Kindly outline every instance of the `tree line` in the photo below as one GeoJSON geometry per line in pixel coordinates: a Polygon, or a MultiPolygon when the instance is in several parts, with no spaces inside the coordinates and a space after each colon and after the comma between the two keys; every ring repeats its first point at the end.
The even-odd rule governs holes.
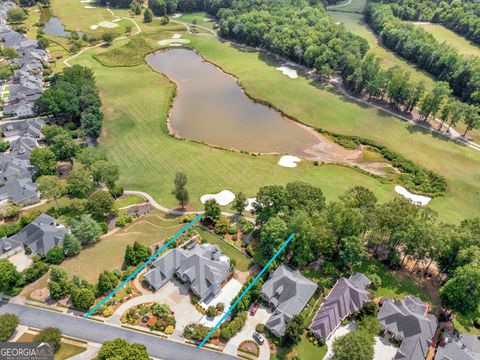
{"type": "MultiPolygon", "coordinates": [[[[321,189],[297,180],[284,186],[265,186],[260,189],[253,204],[257,225],[260,229],[258,246],[252,250],[257,263],[266,264],[290,233],[295,232],[296,236],[276,261],[288,263],[292,268],[301,268],[320,258],[324,258],[324,265],[350,272],[370,255],[378,258],[386,263],[392,268],[399,268],[409,261],[414,263],[414,270],[421,271],[426,274],[434,261],[438,264],[439,272],[448,279],[441,289],[441,299],[444,306],[462,313],[468,313],[477,309],[480,304],[480,217],[463,221],[460,225],[445,224],[438,221],[436,212],[427,207],[420,207],[403,198],[398,197],[386,203],[379,204],[375,195],[367,188],[357,186],[343,194],[337,201],[327,202],[321,189]],[[421,269],[420,263],[427,264],[421,269]]],[[[379,277],[375,274],[366,274],[375,282],[379,277]]]]}
{"type": "Polygon", "coordinates": [[[438,116],[441,122],[437,129],[442,130],[444,124],[448,125],[447,132],[458,123],[465,123],[464,137],[470,130],[480,128],[480,108],[476,105],[464,103],[448,96],[453,92],[448,83],[443,81],[437,82],[431,91],[426,91],[424,83],[420,80],[415,82],[411,77],[411,73],[403,70],[398,66],[387,69],[381,68],[381,59],[369,53],[364,59],[348,58],[346,65],[341,73],[346,89],[355,94],[361,95],[368,94],[368,99],[387,100],[394,109],[409,113],[418,107],[422,121],[435,120],[438,116]]]}
{"type": "Polygon", "coordinates": [[[95,139],[100,135],[103,123],[103,114],[100,108],[101,102],[95,80],[93,70],[79,65],[75,65],[64,69],[63,73],[55,74],[50,82],[50,86],[35,103],[35,113],[42,115],[50,115],[57,119],[60,123],[70,123],[77,127],[81,127],[83,134],[87,137],[95,139]]]}
{"type": "Polygon", "coordinates": [[[394,15],[392,9],[389,5],[369,3],[365,11],[365,19],[369,23],[376,33],[380,35],[383,44],[397,53],[401,56],[437,77],[438,80],[448,82],[454,94],[463,101],[473,104],[480,105],[480,57],[462,57],[457,50],[445,43],[440,43],[429,33],[423,29],[412,24],[403,21],[394,15]]]}
{"type": "Polygon", "coordinates": [[[439,23],[479,45],[480,45],[480,5],[478,1],[470,0],[450,0],[444,1],[422,0],[381,0],[381,2],[390,4],[392,10],[394,15],[404,20],[411,21],[423,21],[435,23],[439,23]]]}

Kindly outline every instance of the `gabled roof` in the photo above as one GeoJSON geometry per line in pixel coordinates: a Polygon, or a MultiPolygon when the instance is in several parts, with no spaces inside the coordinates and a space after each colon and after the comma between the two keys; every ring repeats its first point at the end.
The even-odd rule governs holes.
{"type": "Polygon", "coordinates": [[[178,248],[170,250],[153,263],[153,268],[145,274],[145,281],[156,290],[163,286],[166,282],[170,280],[175,273],[184,281],[188,281],[192,291],[202,299],[215,294],[219,291],[224,280],[227,278],[230,266],[228,258],[222,256],[221,250],[215,245],[204,244],[202,245],[196,245],[190,249],[186,249],[178,248]]]}
{"type": "Polygon", "coordinates": [[[439,346],[436,353],[435,360],[480,360],[480,341],[479,337],[469,334],[458,334],[446,333],[445,339],[447,343],[443,346],[439,346]]]}
{"type": "Polygon", "coordinates": [[[274,313],[266,324],[273,333],[278,336],[283,336],[287,323],[291,321],[294,316],[301,312],[315,292],[317,288],[316,284],[303,276],[299,271],[295,271],[282,264],[271,274],[269,279],[262,287],[262,297],[272,305],[275,309],[274,313]]]}
{"type": "Polygon", "coordinates": [[[46,255],[49,250],[56,246],[59,246],[63,244],[63,238],[67,230],[64,226],[56,222],[54,218],[46,214],[41,214],[18,233],[9,238],[17,242],[21,242],[32,250],[32,253],[36,253],[43,257],[46,255]]]}
{"type": "Polygon", "coordinates": [[[343,277],[339,279],[325,299],[316,314],[309,328],[318,336],[324,339],[328,339],[341,322],[345,318],[361,309],[365,303],[371,301],[371,296],[367,290],[371,282],[366,276],[360,273],[353,273],[348,280],[343,277]]]}
{"type": "Polygon", "coordinates": [[[408,296],[402,301],[394,301],[390,299],[386,299],[377,317],[383,328],[402,341],[402,343],[394,359],[411,360],[424,359],[432,342],[433,336],[437,327],[437,321],[434,315],[428,314],[428,304],[423,303],[420,299],[412,296],[408,296]]]}

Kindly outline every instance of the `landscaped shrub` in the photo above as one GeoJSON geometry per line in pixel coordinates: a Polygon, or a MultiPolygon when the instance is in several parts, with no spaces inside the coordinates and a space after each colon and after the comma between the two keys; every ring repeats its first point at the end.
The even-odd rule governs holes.
{"type": "Polygon", "coordinates": [[[19,323],[18,317],[16,315],[6,313],[8,314],[4,314],[0,315],[0,342],[2,342],[6,341],[12,336],[16,329],[19,323]]]}
{"type": "Polygon", "coordinates": [[[63,249],[59,247],[55,246],[47,252],[46,257],[46,262],[50,264],[56,265],[60,264],[64,261],[65,257],[63,249]]]}
{"type": "MultiPolygon", "coordinates": [[[[211,330],[211,328],[205,326],[200,324],[188,324],[184,329],[183,336],[188,339],[198,341],[202,341],[208,334],[211,330]]],[[[212,335],[209,340],[210,341],[216,338],[218,338],[219,334],[219,330],[217,329],[212,335]]]]}
{"type": "Polygon", "coordinates": [[[223,323],[221,326],[220,336],[226,340],[228,340],[239,332],[240,332],[243,327],[244,326],[247,319],[248,315],[247,311],[242,311],[237,314],[234,318],[234,319],[226,323],[223,323]]]}
{"type": "Polygon", "coordinates": [[[218,302],[220,303],[217,303],[215,307],[217,311],[223,312],[225,308],[225,306],[223,302],[218,302]]]}
{"type": "Polygon", "coordinates": [[[225,217],[221,217],[216,223],[214,229],[215,233],[219,234],[217,235],[222,235],[226,234],[229,228],[230,222],[230,220],[229,219],[225,217]]]}
{"type": "Polygon", "coordinates": [[[165,334],[169,334],[167,335],[173,334],[174,330],[174,327],[170,325],[169,325],[165,328],[164,332],[165,334]]]}
{"type": "Polygon", "coordinates": [[[255,328],[257,332],[262,333],[266,332],[265,331],[265,324],[261,323],[260,323],[258,324],[257,324],[255,328]]]}
{"type": "Polygon", "coordinates": [[[206,315],[209,317],[215,317],[217,312],[216,308],[214,306],[210,306],[207,308],[206,315]]]}
{"type": "Polygon", "coordinates": [[[46,328],[42,330],[39,334],[35,336],[34,341],[37,342],[43,342],[47,343],[52,344],[54,348],[54,352],[57,352],[59,350],[61,342],[61,338],[62,334],[60,330],[56,328],[50,327],[51,328],[46,328]]]}
{"type": "Polygon", "coordinates": [[[104,310],[102,315],[105,317],[109,317],[114,314],[114,309],[111,307],[109,307],[104,310]]]}
{"type": "Polygon", "coordinates": [[[128,224],[133,222],[133,217],[129,215],[120,215],[116,221],[115,225],[118,227],[123,227],[127,225],[128,224]]]}
{"type": "Polygon", "coordinates": [[[234,226],[230,226],[228,229],[228,234],[232,235],[237,234],[238,230],[238,228],[237,227],[233,225],[234,226]]]}

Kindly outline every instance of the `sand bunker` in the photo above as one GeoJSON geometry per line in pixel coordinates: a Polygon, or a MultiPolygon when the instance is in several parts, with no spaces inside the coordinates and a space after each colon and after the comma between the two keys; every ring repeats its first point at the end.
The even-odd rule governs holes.
{"type": "Polygon", "coordinates": [[[175,19],[175,18],[179,18],[183,15],[180,13],[176,13],[178,14],[175,14],[171,17],[175,19]]]}
{"type": "Polygon", "coordinates": [[[117,18],[117,19],[112,20],[112,22],[116,23],[117,22],[121,21],[121,18],[117,18]]]}
{"type": "Polygon", "coordinates": [[[182,37],[182,34],[180,34],[176,33],[172,35],[172,39],[178,39],[182,37]]]}
{"type": "Polygon", "coordinates": [[[275,69],[283,72],[281,73],[293,79],[299,78],[298,77],[297,71],[286,66],[281,66],[283,67],[278,67],[275,69]]]}
{"type": "Polygon", "coordinates": [[[202,204],[206,202],[207,200],[211,199],[215,199],[219,205],[225,206],[232,202],[235,198],[235,194],[228,190],[224,190],[216,194],[206,194],[202,196],[201,196],[200,200],[202,204]]]}
{"type": "Polygon", "coordinates": [[[158,41],[158,44],[162,46],[166,46],[172,44],[179,44],[176,46],[179,46],[181,44],[186,44],[190,43],[190,40],[186,39],[166,39],[158,41]]]}
{"type": "Polygon", "coordinates": [[[89,9],[94,9],[97,7],[93,6],[84,6],[84,8],[89,9]]]}
{"type": "Polygon", "coordinates": [[[395,185],[395,192],[396,192],[401,195],[408,199],[413,203],[417,205],[423,206],[428,204],[431,200],[431,197],[420,195],[414,194],[409,191],[405,188],[401,186],[397,185],[396,187],[395,185]]]}
{"type": "Polygon", "coordinates": [[[93,3],[96,1],[94,0],[81,0],[80,3],[93,3]]]}
{"type": "Polygon", "coordinates": [[[247,198],[247,202],[248,202],[247,206],[245,208],[246,211],[250,211],[250,213],[253,209],[254,211],[253,204],[255,202],[256,198],[247,198]]]}
{"type": "Polygon", "coordinates": [[[105,28],[113,28],[118,27],[118,24],[112,23],[114,22],[107,21],[103,21],[98,24],[98,25],[105,28]]]}
{"type": "Polygon", "coordinates": [[[90,28],[92,30],[96,30],[98,27],[98,25],[91,25],[90,28]]]}
{"type": "Polygon", "coordinates": [[[301,159],[295,156],[288,155],[282,156],[277,164],[283,167],[292,168],[297,167],[297,163],[301,161],[301,159]]]}

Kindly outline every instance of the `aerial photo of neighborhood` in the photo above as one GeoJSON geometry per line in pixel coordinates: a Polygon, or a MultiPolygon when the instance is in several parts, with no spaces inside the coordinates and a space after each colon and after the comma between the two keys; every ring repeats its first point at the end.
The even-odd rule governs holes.
{"type": "Polygon", "coordinates": [[[480,0],[0,0],[0,360],[480,360],[480,0]]]}

